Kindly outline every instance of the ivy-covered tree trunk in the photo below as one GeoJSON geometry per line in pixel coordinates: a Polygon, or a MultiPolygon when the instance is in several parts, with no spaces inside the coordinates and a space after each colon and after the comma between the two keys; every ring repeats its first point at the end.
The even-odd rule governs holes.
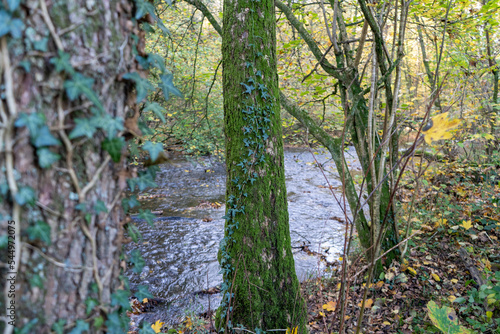
{"type": "Polygon", "coordinates": [[[4,333],[12,333],[14,323],[17,328],[30,326],[29,333],[67,332],[76,327],[78,332],[117,332],[121,321],[116,305],[127,298],[113,298],[112,294],[124,284],[119,280],[123,222],[122,195],[128,174],[121,150],[127,128],[136,133],[138,109],[132,85],[121,77],[124,73],[139,71],[135,58],[136,53],[143,54],[143,33],[139,32],[134,2],[123,0],[90,1],[86,0],[25,0],[0,2],[1,27],[0,32],[0,117],[0,221],[3,245],[8,240],[8,248],[1,248],[1,262],[9,264],[9,269],[2,268],[2,312],[5,317],[6,306],[14,305],[15,312],[7,311],[7,323],[4,333]],[[6,283],[6,278],[15,278],[6,283]]]}
{"type": "Polygon", "coordinates": [[[276,57],[275,13],[273,0],[224,0],[224,9],[222,53],[223,57],[223,80],[227,165],[226,223],[225,236],[220,246],[219,259],[223,274],[223,301],[218,311],[217,326],[227,331],[241,324],[252,331],[291,328],[298,327],[299,333],[305,333],[306,310],[297,279],[291,249],[285,183],[283,150],[276,57]]]}

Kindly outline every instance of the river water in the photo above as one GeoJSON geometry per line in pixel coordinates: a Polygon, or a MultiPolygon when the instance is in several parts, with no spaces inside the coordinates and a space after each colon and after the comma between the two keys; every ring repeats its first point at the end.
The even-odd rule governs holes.
{"type": "MultiPolygon", "coordinates": [[[[139,248],[146,264],[140,275],[128,269],[126,273],[133,291],[139,285],[147,285],[154,296],[169,301],[155,314],[151,314],[149,321],[179,319],[186,308],[197,313],[219,304],[219,295],[196,294],[196,292],[222,283],[217,258],[218,245],[223,236],[224,221],[225,175],[225,166],[206,158],[190,161],[184,157],[173,158],[170,163],[161,165],[156,180],[158,187],[138,194],[141,199],[141,208],[161,212],[152,227],[145,222],[133,217],[133,222],[142,233],[143,239],[138,243],[129,243],[125,247],[127,253],[139,248]]],[[[318,256],[309,255],[299,247],[307,244],[309,249],[323,254],[328,262],[338,258],[343,246],[344,220],[345,215],[329,187],[333,190],[338,200],[342,201],[340,180],[334,164],[326,150],[285,149],[285,170],[288,199],[291,238],[297,275],[300,280],[324,274],[325,266],[318,256]],[[322,167],[318,167],[315,158],[322,167]]],[[[354,151],[351,147],[345,154],[351,168],[359,168],[354,151]]]]}

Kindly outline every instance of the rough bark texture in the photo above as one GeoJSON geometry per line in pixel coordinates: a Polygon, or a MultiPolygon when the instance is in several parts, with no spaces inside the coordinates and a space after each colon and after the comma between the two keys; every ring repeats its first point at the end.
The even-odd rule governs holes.
{"type": "Polygon", "coordinates": [[[283,150],[276,62],[276,45],[274,0],[255,1],[225,0],[224,5],[223,38],[222,42],[224,105],[228,175],[227,180],[227,214],[225,240],[221,244],[219,256],[223,270],[229,265],[234,269],[224,271],[224,280],[231,295],[229,312],[219,309],[218,325],[225,329],[230,321],[234,327],[240,324],[254,331],[256,327],[263,330],[298,327],[299,332],[305,333],[306,312],[295,271],[294,262],[291,250],[285,182],[283,150]],[[239,227],[229,226],[237,222],[239,227]],[[236,212],[231,209],[241,210],[236,212]]]}
{"type": "MultiPolygon", "coordinates": [[[[68,78],[67,74],[57,73],[51,59],[58,56],[58,50],[71,54],[70,62],[75,71],[93,79],[93,88],[108,115],[124,119],[136,113],[135,98],[131,92],[131,85],[119,79],[123,73],[138,71],[132,50],[135,46],[141,54],[143,33],[139,32],[137,23],[131,19],[134,13],[133,2],[124,0],[89,1],[85,0],[32,0],[21,2],[21,18],[26,26],[22,38],[16,40],[7,35],[1,38],[7,43],[11,68],[0,67],[2,86],[9,76],[13,79],[12,90],[17,111],[13,109],[2,96],[1,102],[10,130],[3,133],[5,142],[10,134],[14,144],[12,152],[2,150],[0,184],[6,181],[4,156],[12,155],[18,186],[29,186],[35,190],[36,204],[23,206],[16,228],[23,241],[16,285],[16,327],[20,328],[33,319],[39,320],[30,333],[49,333],[52,325],[61,318],[66,320],[66,329],[73,328],[77,319],[87,319],[92,333],[104,331],[92,326],[92,317],[103,315],[105,321],[112,293],[121,284],[119,278],[123,212],[120,203],[126,171],[124,161],[113,163],[101,146],[106,134],[98,130],[91,139],[81,137],[66,145],[67,136],[75,126],[74,119],[92,116],[92,104],[84,95],[70,102],[62,85],[68,78]],[[60,155],[61,159],[46,170],[39,167],[36,150],[30,139],[30,133],[26,127],[15,127],[13,121],[21,114],[43,113],[53,136],[62,143],[58,146],[50,146],[51,151],[60,155]],[[38,221],[45,221],[50,227],[50,245],[27,238],[26,230],[38,221]],[[86,301],[92,298],[104,307],[86,313],[86,301]],[[33,41],[39,41],[47,37],[47,49],[33,49],[33,41]],[[97,213],[94,209],[98,200],[103,201],[108,211],[97,213]],[[22,67],[23,62],[29,62],[31,66],[29,71],[22,67]],[[138,46],[131,35],[140,36],[138,46]],[[79,210],[77,204],[83,204],[87,209],[79,210]],[[72,170],[77,179],[71,177],[72,170]],[[50,31],[51,22],[55,28],[50,31]]],[[[7,195],[0,204],[1,232],[8,231],[5,225],[15,209],[14,200],[7,195]]]]}

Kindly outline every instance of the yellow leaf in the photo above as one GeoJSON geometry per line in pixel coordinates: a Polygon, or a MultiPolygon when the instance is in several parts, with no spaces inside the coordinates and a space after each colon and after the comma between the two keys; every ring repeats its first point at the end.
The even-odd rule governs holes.
{"type": "Polygon", "coordinates": [[[491,319],[492,317],[493,312],[492,311],[488,311],[486,312],[487,318],[491,319]]]}
{"type": "Polygon", "coordinates": [[[156,333],[160,333],[162,327],[164,323],[165,322],[160,322],[160,320],[158,320],[154,323],[156,324],[151,325],[151,327],[155,332],[156,333]]]}
{"type": "Polygon", "coordinates": [[[448,112],[446,112],[436,116],[432,119],[429,122],[422,132],[425,140],[430,146],[434,140],[435,141],[445,139],[449,139],[453,137],[453,135],[450,131],[455,128],[460,124],[460,120],[456,119],[450,120],[448,117],[448,112]]]}
{"type": "MultiPolygon", "coordinates": [[[[371,308],[372,304],[373,304],[373,300],[371,299],[372,298],[365,300],[365,304],[364,302],[365,308],[371,308]]],[[[358,303],[358,306],[361,307],[361,303],[358,303]]]]}
{"type": "Polygon", "coordinates": [[[390,326],[392,324],[390,322],[386,321],[384,321],[383,324],[387,326],[390,326]]]}
{"type": "Polygon", "coordinates": [[[471,220],[465,221],[465,220],[463,221],[461,226],[465,228],[467,230],[471,228],[472,227],[472,223],[471,220]]]}
{"type": "Polygon", "coordinates": [[[297,334],[297,332],[298,326],[294,327],[291,331],[290,333],[290,328],[287,328],[286,333],[287,334],[297,334]]]}
{"type": "Polygon", "coordinates": [[[335,310],[336,306],[336,302],[332,301],[327,302],[329,303],[323,305],[323,309],[325,309],[327,311],[331,311],[333,312],[335,310]]]}
{"type": "Polygon", "coordinates": [[[142,301],[142,303],[147,303],[148,302],[148,298],[144,298],[142,301]]]}
{"type": "Polygon", "coordinates": [[[431,275],[435,281],[439,282],[440,281],[441,281],[439,276],[437,274],[433,273],[431,275]]]}
{"type": "Polygon", "coordinates": [[[323,312],[319,312],[319,316],[320,315],[323,317],[325,317],[325,314],[323,312]]]}
{"type": "Polygon", "coordinates": [[[191,329],[193,325],[192,321],[190,317],[186,317],[186,320],[183,322],[185,322],[185,326],[187,329],[191,329]]]}
{"type": "Polygon", "coordinates": [[[408,267],[407,270],[414,276],[416,276],[417,273],[415,269],[411,267],[408,267]]]}
{"type": "Polygon", "coordinates": [[[451,279],[450,281],[454,284],[458,283],[458,279],[451,279]]]}
{"type": "Polygon", "coordinates": [[[447,297],[449,298],[447,299],[451,302],[455,302],[453,301],[457,298],[455,296],[451,295],[447,297]]]}

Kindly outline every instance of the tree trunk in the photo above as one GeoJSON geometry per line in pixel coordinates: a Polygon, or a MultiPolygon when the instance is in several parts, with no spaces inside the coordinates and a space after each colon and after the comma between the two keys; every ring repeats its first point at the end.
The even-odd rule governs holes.
{"type": "Polygon", "coordinates": [[[306,312],[295,271],[290,239],[285,182],[283,150],[276,57],[275,17],[274,1],[224,0],[224,7],[222,52],[223,56],[223,80],[227,162],[226,224],[225,235],[218,253],[224,279],[222,304],[218,311],[217,326],[226,330],[242,325],[253,331],[257,328],[263,330],[292,328],[297,327],[300,333],[305,333],[306,312]]]}
{"type": "MultiPolygon", "coordinates": [[[[123,126],[126,116],[137,115],[133,86],[120,79],[123,73],[138,71],[133,50],[142,51],[143,36],[133,18],[135,9],[131,1],[45,0],[26,0],[10,14],[12,8],[5,8],[13,18],[23,20],[25,27],[18,38],[15,31],[1,37],[1,89],[0,112],[4,128],[0,133],[0,185],[0,213],[2,234],[9,220],[16,237],[10,272],[17,272],[14,297],[6,296],[7,305],[15,303],[15,326],[20,329],[31,321],[31,333],[48,333],[55,329],[55,323],[64,324],[64,332],[78,326],[92,333],[105,331],[112,332],[111,328],[118,318],[115,307],[110,306],[112,293],[122,284],[119,279],[123,212],[120,204],[127,174],[124,158],[114,163],[104,148],[106,139],[121,142],[122,131],[113,131],[101,124],[94,125],[96,131],[79,135],[76,127],[86,121],[107,120],[123,126]]],[[[4,333],[11,333],[13,328],[8,324],[4,333]]],[[[133,127],[134,122],[127,120],[125,124],[133,127]]],[[[1,290],[9,292],[9,284],[1,290]]],[[[2,262],[7,262],[2,251],[2,262]]]]}

